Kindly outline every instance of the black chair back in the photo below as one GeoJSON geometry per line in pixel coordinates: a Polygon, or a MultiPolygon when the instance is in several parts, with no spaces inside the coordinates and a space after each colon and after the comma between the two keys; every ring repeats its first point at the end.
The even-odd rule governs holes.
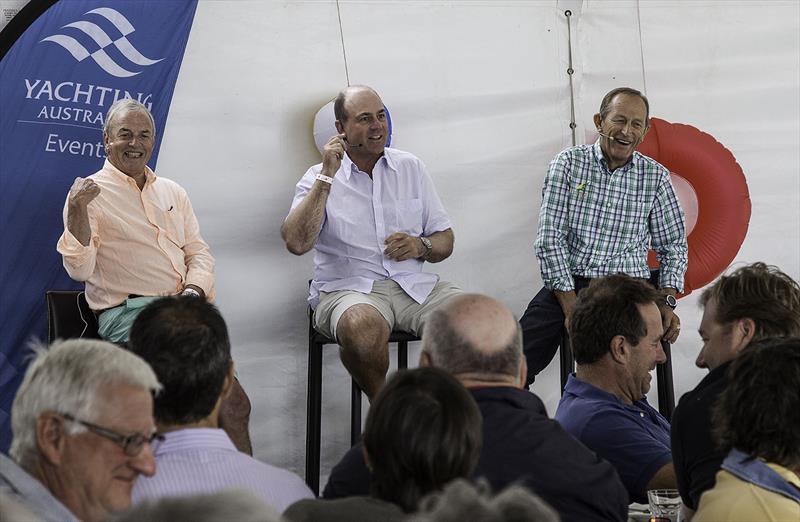
{"type": "Polygon", "coordinates": [[[46,291],[46,297],[48,324],[48,342],[51,343],[57,339],[84,338],[99,338],[97,318],[85,299],[84,291],[46,291]]]}

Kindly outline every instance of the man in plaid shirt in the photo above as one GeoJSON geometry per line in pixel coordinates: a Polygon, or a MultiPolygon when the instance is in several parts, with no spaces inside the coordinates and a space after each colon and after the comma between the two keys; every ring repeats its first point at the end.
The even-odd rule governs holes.
{"type": "Polygon", "coordinates": [[[677,339],[680,329],[680,320],[674,313],[676,293],[683,291],[683,280],[687,265],[687,246],[683,214],[670,181],[669,171],[657,162],[635,151],[649,129],[649,102],[638,90],[623,87],[612,90],[603,98],[599,113],[593,116],[599,135],[597,143],[569,148],[559,153],[551,163],[544,184],[535,251],[539,261],[544,287],[532,300],[520,321],[523,331],[525,353],[528,365],[528,385],[549,364],[560,344],[563,325],[567,324],[578,292],[593,278],[619,273],[645,279],[651,278],[646,255],[650,248],[656,251],[660,269],[657,285],[665,296],[660,306],[665,330],[663,340],[672,343],[677,339]]]}

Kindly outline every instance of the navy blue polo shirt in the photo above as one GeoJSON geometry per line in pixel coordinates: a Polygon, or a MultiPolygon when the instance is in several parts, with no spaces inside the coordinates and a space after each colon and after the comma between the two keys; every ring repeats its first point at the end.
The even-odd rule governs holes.
{"type": "Polygon", "coordinates": [[[646,489],[648,483],[658,470],[672,460],[670,445],[670,424],[657,410],[650,406],[644,397],[629,406],[615,396],[577,378],[572,374],[569,378],[555,416],[564,429],[615,466],[633,502],[647,503],[646,489]]]}

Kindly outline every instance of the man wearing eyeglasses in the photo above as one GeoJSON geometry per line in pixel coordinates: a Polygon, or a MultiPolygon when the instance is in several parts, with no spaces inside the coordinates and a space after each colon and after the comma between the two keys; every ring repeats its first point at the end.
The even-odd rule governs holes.
{"type": "Polygon", "coordinates": [[[29,367],[12,406],[12,428],[14,436],[10,450],[12,460],[0,455],[0,491],[18,500],[44,521],[100,521],[130,506],[132,489],[139,475],[151,476],[156,472],[151,444],[157,437],[153,416],[153,394],[162,389],[152,369],[139,357],[107,342],[82,339],[54,344],[48,351],[41,350],[29,367]]]}

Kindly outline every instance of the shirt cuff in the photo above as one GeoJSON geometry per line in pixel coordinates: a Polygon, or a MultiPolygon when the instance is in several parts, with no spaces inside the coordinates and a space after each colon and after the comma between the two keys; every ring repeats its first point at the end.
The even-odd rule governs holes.
{"type": "Polygon", "coordinates": [[[567,292],[575,290],[574,283],[574,279],[571,277],[566,278],[562,277],[556,277],[554,278],[550,278],[543,281],[545,288],[552,291],[556,291],[567,292]]]}
{"type": "Polygon", "coordinates": [[[79,265],[90,258],[94,249],[92,243],[93,238],[90,238],[90,243],[87,247],[81,243],[75,237],[69,230],[65,230],[58,243],[57,250],[63,256],[70,259],[70,264],[74,264],[79,265]]]}
{"type": "Polygon", "coordinates": [[[684,290],[684,278],[674,273],[665,272],[662,268],[659,275],[659,288],[672,288],[676,289],[678,293],[682,293],[684,290]]]}
{"type": "Polygon", "coordinates": [[[213,300],[214,296],[214,277],[213,273],[198,269],[190,269],[187,274],[185,282],[186,285],[194,285],[203,289],[208,300],[213,300]]]}

